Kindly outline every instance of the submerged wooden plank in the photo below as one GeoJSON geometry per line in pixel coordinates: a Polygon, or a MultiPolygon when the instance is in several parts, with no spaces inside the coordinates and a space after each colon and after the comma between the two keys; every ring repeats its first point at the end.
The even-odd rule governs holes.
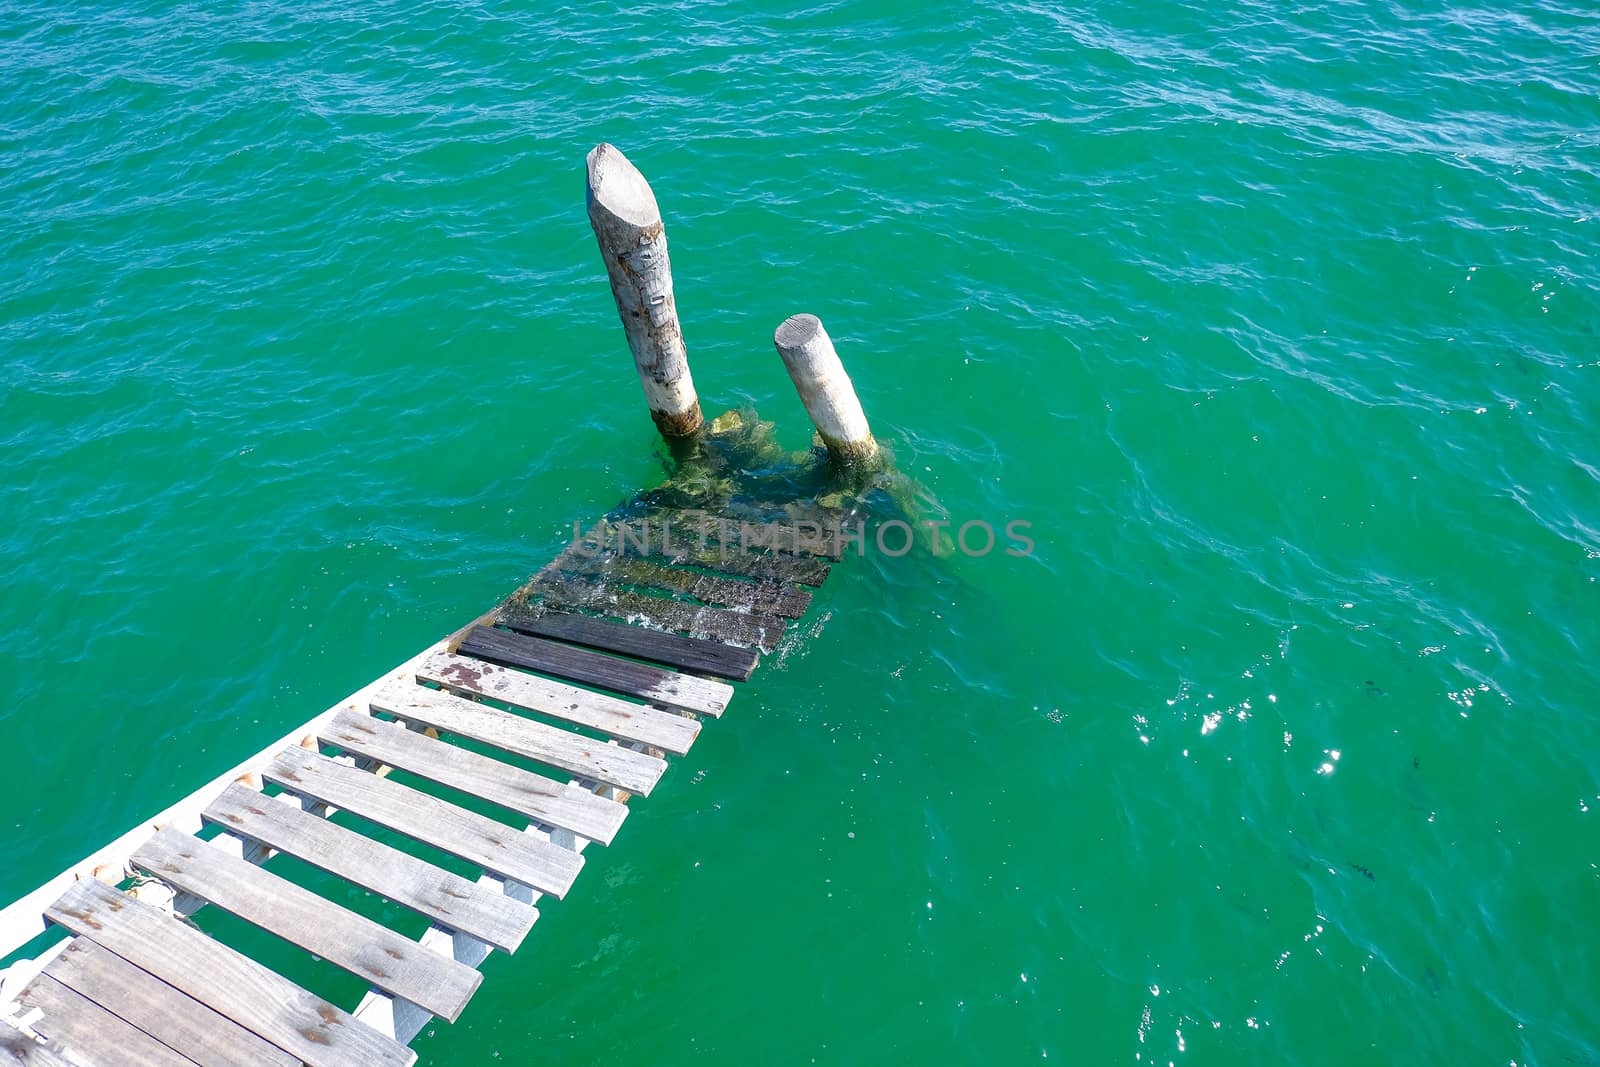
{"type": "Polygon", "coordinates": [[[323,743],[366,757],[505,807],[540,823],[562,827],[589,839],[609,844],[626,813],[627,807],[583,790],[376,719],[368,715],[344,711],[318,733],[323,743]]]}
{"type": "MultiPolygon", "coordinates": [[[[625,740],[636,741],[677,754],[687,753],[701,727],[701,722],[689,718],[479,660],[449,653],[435,653],[417,667],[417,679],[455,690],[497,700],[524,709],[561,719],[625,740]]],[[[384,692],[391,695],[395,690],[390,686],[384,692]]]]}
{"type": "Polygon", "coordinates": [[[30,1025],[33,1030],[87,1063],[137,1067],[194,1067],[192,1062],[138,1028],[46,974],[41,974],[17,998],[23,1007],[40,1011],[43,1015],[30,1025]]]}
{"type": "Polygon", "coordinates": [[[584,561],[571,572],[613,583],[621,583],[689,596],[709,604],[742,609],[757,613],[797,619],[804,614],[811,600],[810,593],[780,584],[755,582],[731,577],[706,574],[695,570],[667,565],[650,560],[610,556],[601,556],[584,561]]]}
{"type": "Polygon", "coordinates": [[[741,681],[749,679],[760,659],[759,653],[752,649],[668,633],[632,625],[570,614],[533,611],[517,600],[503,606],[497,618],[500,624],[518,632],[555,639],[698,672],[741,681]]]}
{"type": "Polygon", "coordinates": [[[538,600],[544,609],[583,609],[630,621],[641,620],[654,627],[727,643],[751,645],[769,653],[775,649],[786,628],[784,620],[772,616],[711,607],[614,588],[603,581],[593,578],[542,573],[524,588],[523,597],[538,600]]]}
{"type": "Polygon", "coordinates": [[[134,854],[132,863],[177,889],[199,897],[346,970],[390,994],[409,1001],[447,1020],[455,1021],[482,980],[483,975],[254,864],[233,857],[189,835],[170,829],[161,831],[134,854]]]}
{"type": "Polygon", "coordinates": [[[202,1067],[256,1067],[291,1067],[301,1060],[272,1045],[179,990],[86,938],[75,938],[42,972],[105,1008],[202,1067]]]}
{"type": "Polygon", "coordinates": [[[315,1067],[378,1067],[383,1064],[407,1067],[416,1060],[415,1053],[264,967],[193,928],[92,878],[76,883],[46,910],[47,919],[91,940],[315,1067]]]}
{"type": "Polygon", "coordinates": [[[799,509],[747,503],[727,503],[716,514],[690,509],[656,508],[645,513],[653,522],[670,523],[674,528],[697,532],[696,536],[719,545],[724,553],[746,554],[764,551],[838,561],[854,532],[852,516],[838,510],[799,509]]]}
{"type": "Polygon", "coordinates": [[[675,565],[691,565],[711,571],[754,580],[774,583],[791,582],[815,587],[821,585],[830,572],[830,565],[826,560],[812,556],[762,551],[759,546],[741,545],[736,536],[726,544],[709,532],[703,536],[696,530],[685,532],[669,523],[642,518],[605,524],[587,534],[596,552],[652,560],[675,565]]]}
{"type": "Polygon", "coordinates": [[[240,784],[232,784],[203,812],[202,819],[223,826],[228,832],[291,855],[426,916],[445,928],[467,934],[505,952],[514,952],[537,919],[537,910],[485,885],[481,885],[317,816],[269,799],[240,784]]]}
{"type": "MultiPolygon", "coordinates": [[[[344,810],[466,860],[496,876],[560,898],[566,894],[584,863],[582,855],[431,795],[296,746],[285,750],[262,773],[263,778],[302,797],[344,810]]],[[[597,797],[597,801],[618,810],[617,825],[628,809],[597,797]]]]}
{"type": "Polygon", "coordinates": [[[448,693],[413,684],[397,683],[372,696],[371,705],[374,710],[480,742],[570,773],[646,796],[666,770],[666,763],[662,759],[537,722],[448,693]]]}
{"type": "Polygon", "coordinates": [[[717,717],[722,714],[734,692],[730,684],[672,671],[633,660],[619,658],[558,642],[485,626],[475,627],[461,643],[458,653],[510,666],[518,667],[644,699],[652,703],[717,717]]]}

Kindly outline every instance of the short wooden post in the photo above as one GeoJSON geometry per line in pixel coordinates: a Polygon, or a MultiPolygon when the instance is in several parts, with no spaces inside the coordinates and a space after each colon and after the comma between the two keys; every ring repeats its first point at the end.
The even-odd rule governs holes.
{"type": "Polygon", "coordinates": [[[837,459],[848,464],[871,460],[877,453],[877,446],[856,393],[830,338],[817,317],[809,314],[797,314],[784,321],[775,331],[774,343],[812,421],[828,450],[837,459]]]}
{"type": "Polygon", "coordinates": [[[643,176],[616,147],[602,142],[587,155],[587,208],[652,418],[665,438],[683,438],[698,432],[703,419],[688,363],[676,309],[664,226],[653,192],[643,176]]]}

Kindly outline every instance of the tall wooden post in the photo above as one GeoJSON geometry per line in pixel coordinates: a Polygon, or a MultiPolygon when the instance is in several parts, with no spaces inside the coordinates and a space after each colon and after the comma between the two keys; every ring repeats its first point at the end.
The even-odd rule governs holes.
{"type": "Polygon", "coordinates": [[[784,321],[775,331],[774,343],[811,419],[828,450],[837,459],[848,464],[871,460],[877,453],[877,446],[856,393],[830,338],[817,317],[809,314],[797,314],[784,321]]]}
{"type": "Polygon", "coordinates": [[[688,363],[676,309],[664,225],[652,190],[642,175],[616,147],[602,142],[587,155],[587,209],[652,417],[664,438],[683,438],[698,432],[703,419],[688,363]]]}

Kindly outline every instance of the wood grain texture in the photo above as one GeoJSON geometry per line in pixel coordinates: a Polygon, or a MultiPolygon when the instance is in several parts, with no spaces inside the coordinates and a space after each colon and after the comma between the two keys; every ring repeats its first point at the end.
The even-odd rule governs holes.
{"type": "Polygon", "coordinates": [[[169,1047],[47,974],[36,977],[17,999],[25,1009],[38,1009],[43,1015],[30,1025],[33,1030],[87,1063],[135,1067],[194,1067],[192,1062],[169,1047]]]}
{"type": "Polygon", "coordinates": [[[258,866],[233,857],[193,837],[171,829],[160,831],[133,855],[133,864],[177,889],[192,894],[351,972],[379,989],[412,1002],[447,1020],[455,1021],[483,978],[479,972],[428,950],[409,939],[258,866]]]}
{"type": "Polygon", "coordinates": [[[753,649],[682,636],[628,624],[563,613],[530,611],[526,605],[513,601],[502,607],[497,619],[500,624],[514,631],[558,640],[724,678],[742,681],[749,678],[760,661],[760,654],[753,649]]]}
{"type": "Polygon", "coordinates": [[[98,881],[86,879],[76,883],[45,911],[49,920],[104,947],[314,1067],[407,1067],[416,1061],[415,1053],[264,967],[193,928],[98,881]]]}
{"type": "Polygon", "coordinates": [[[445,692],[402,682],[373,695],[372,708],[410,722],[425,724],[445,733],[468,738],[585,778],[644,795],[652,789],[666,769],[665,760],[534,721],[445,692]]]}
{"type": "MultiPolygon", "coordinates": [[[[424,660],[417,668],[417,679],[463,693],[485,697],[593,729],[625,741],[634,741],[680,755],[687,752],[701,729],[700,721],[484,661],[449,653],[438,653],[424,660]]],[[[383,692],[391,696],[396,688],[388,687],[383,692]]]]}
{"type": "Polygon", "coordinates": [[[507,953],[514,952],[537,919],[538,911],[490,887],[466,879],[320,817],[271,800],[241,784],[230,785],[205,811],[201,818],[247,840],[286,853],[413,910],[448,929],[465,933],[507,953]]]}
{"type": "Polygon", "coordinates": [[[465,637],[458,650],[459,654],[541,673],[643,699],[653,704],[720,718],[732,696],[734,688],[726,683],[672,671],[638,661],[611,656],[556,641],[524,635],[491,627],[477,626],[465,637]]]}
{"type": "MultiPolygon", "coordinates": [[[[341,809],[432,846],[474,864],[496,876],[560,898],[566,894],[583,865],[583,857],[576,852],[520,832],[513,827],[415,789],[335,761],[297,746],[285,750],[262,772],[264,780],[281,786],[298,796],[341,809]]],[[[627,808],[601,800],[625,814],[627,808]]]]}
{"type": "Polygon", "coordinates": [[[97,1067],[87,1061],[71,1058],[59,1044],[51,1042],[42,1043],[21,1032],[4,1019],[0,1019],[0,1067],[97,1067]]]}
{"type": "Polygon", "coordinates": [[[293,1067],[301,1060],[272,1045],[179,990],[86,938],[75,938],[43,972],[203,1067],[293,1067]]]}
{"type": "Polygon", "coordinates": [[[578,788],[405,729],[358,713],[345,711],[318,733],[322,743],[392,766],[505,807],[539,823],[561,827],[588,839],[609,843],[627,812],[625,806],[578,788]]]}

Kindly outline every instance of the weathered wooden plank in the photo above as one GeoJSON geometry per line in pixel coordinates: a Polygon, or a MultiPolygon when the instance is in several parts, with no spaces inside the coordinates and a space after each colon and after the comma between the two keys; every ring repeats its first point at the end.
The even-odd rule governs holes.
{"type": "Polygon", "coordinates": [[[278,975],[193,928],[94,879],[76,882],[46,912],[47,919],[104,947],[314,1067],[375,1067],[392,1064],[407,1067],[415,1061],[415,1053],[278,975]]]}
{"type": "Polygon", "coordinates": [[[648,559],[633,559],[609,555],[590,558],[573,568],[572,573],[600,579],[610,583],[621,583],[690,596],[706,603],[788,618],[799,618],[804,614],[811,600],[810,593],[779,584],[751,582],[736,578],[706,574],[695,570],[667,565],[648,559]]]}
{"type": "Polygon", "coordinates": [[[232,784],[203,812],[202,818],[248,840],[287,853],[426,916],[444,928],[465,933],[507,953],[514,952],[539,916],[533,907],[322,818],[269,799],[240,784],[232,784]]]}
{"type": "Polygon", "coordinates": [[[193,1062],[126,1021],[46,974],[41,974],[23,991],[17,1000],[26,1009],[37,1009],[43,1015],[30,1025],[35,1032],[58,1044],[71,1055],[88,1063],[135,1067],[194,1067],[193,1062]]]}
{"type": "Polygon", "coordinates": [[[4,1019],[0,1019],[0,1067],[94,1067],[94,1065],[69,1057],[65,1050],[56,1042],[42,1043],[21,1032],[4,1019]]]}
{"type": "MultiPolygon", "coordinates": [[[[283,786],[296,795],[349,812],[468,861],[501,878],[561,898],[569,890],[584,862],[581,854],[522,832],[488,817],[385,778],[337,762],[315,752],[295,746],[283,751],[262,773],[264,780],[283,786]]],[[[627,811],[626,807],[595,797],[608,815],[616,808],[612,831],[627,811]]],[[[586,797],[594,795],[575,788],[571,791],[586,797]]]]}
{"type": "Polygon", "coordinates": [[[780,499],[762,499],[746,496],[732,498],[722,505],[717,513],[720,518],[740,522],[764,522],[786,527],[819,527],[827,534],[845,527],[857,520],[863,506],[862,502],[854,499],[848,506],[826,505],[815,499],[798,499],[787,497],[780,499]]]}
{"type": "MultiPolygon", "coordinates": [[[[540,608],[579,608],[663,628],[688,632],[722,642],[754,645],[771,652],[787,624],[777,616],[754,611],[712,607],[671,597],[650,595],[626,587],[632,584],[625,577],[612,580],[604,571],[605,557],[591,550],[587,539],[573,543],[537,573],[513,599],[538,600],[540,608]]],[[[618,560],[622,564],[643,562],[618,560]]]]}
{"type": "Polygon", "coordinates": [[[772,616],[711,607],[614,588],[601,580],[589,577],[542,573],[523,589],[522,599],[537,600],[541,609],[567,611],[578,609],[597,612],[625,621],[641,621],[653,627],[726,643],[750,645],[769,653],[775,649],[786,627],[784,620],[772,616]]]}
{"type": "Polygon", "coordinates": [[[391,714],[407,722],[431,726],[444,733],[460,736],[608,785],[646,796],[667,768],[663,759],[544,724],[449,693],[413,684],[398,683],[372,696],[371,705],[375,711],[391,714]]]}
{"type": "Polygon", "coordinates": [[[184,993],[86,938],[75,938],[42,972],[101,1006],[202,1067],[291,1067],[301,1060],[272,1045],[184,993]]]}
{"type": "MultiPolygon", "coordinates": [[[[576,687],[481,660],[448,653],[436,653],[417,667],[417,679],[452,689],[505,702],[516,707],[554,717],[605,733],[621,740],[636,741],[680,755],[687,752],[701,729],[701,722],[680,715],[576,687]]],[[[386,687],[385,694],[394,694],[394,687],[386,687]]]]}
{"type": "Polygon", "coordinates": [[[652,508],[644,513],[652,520],[667,523],[742,554],[766,551],[834,560],[840,560],[849,537],[854,533],[853,514],[834,509],[728,502],[716,513],[688,508],[652,508]]]}
{"type": "Polygon", "coordinates": [[[717,717],[722,714],[733,694],[732,685],[677,672],[632,660],[619,658],[558,642],[479,625],[468,634],[457,651],[463,655],[526,669],[644,699],[652,703],[717,717]]]}
{"type": "Polygon", "coordinates": [[[494,803],[541,823],[559,826],[592,840],[609,843],[626,813],[625,806],[582,790],[368,716],[347,710],[319,731],[319,739],[326,744],[403,770],[494,803]]]}
{"type": "Polygon", "coordinates": [[[785,629],[785,621],[776,617],[707,606],[617,588],[596,577],[543,573],[524,588],[524,596],[530,600],[537,599],[542,607],[563,610],[582,609],[629,621],[642,621],[654,627],[727,643],[750,645],[769,653],[774,651],[785,629]]]}
{"type": "Polygon", "coordinates": [[[231,856],[191,836],[170,829],[159,832],[133,855],[132,863],[177,889],[193,894],[356,975],[388,993],[410,1001],[450,1021],[456,1020],[483,978],[479,972],[426,949],[407,938],[257,866],[231,856]]]}
{"type": "Polygon", "coordinates": [[[555,612],[537,612],[514,600],[503,607],[496,621],[515,631],[631,656],[688,670],[741,681],[749,679],[760,659],[759,653],[752,649],[668,633],[627,624],[555,612]]]}

